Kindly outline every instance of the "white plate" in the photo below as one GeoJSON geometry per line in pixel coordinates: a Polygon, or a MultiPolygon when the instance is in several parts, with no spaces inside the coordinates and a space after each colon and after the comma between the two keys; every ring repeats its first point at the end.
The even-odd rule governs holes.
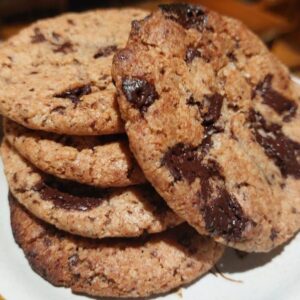
{"type": "MultiPolygon", "coordinates": [[[[155,300],[161,299],[168,300],[241,300],[291,300],[300,299],[300,233],[293,240],[283,247],[279,247],[272,252],[267,254],[250,254],[243,258],[238,257],[234,250],[228,249],[218,266],[223,275],[230,278],[226,279],[219,274],[215,275],[210,273],[200,279],[188,287],[184,288],[177,292],[164,297],[159,297],[155,300]],[[229,279],[239,281],[239,282],[230,281],[229,279]]],[[[69,289],[59,288],[53,286],[32,271],[25,258],[22,251],[14,242],[10,228],[9,211],[7,198],[8,190],[1,161],[0,162],[0,275],[0,294],[7,300],[58,300],[62,299],[67,300],[91,300],[91,298],[72,294],[69,289]]]]}

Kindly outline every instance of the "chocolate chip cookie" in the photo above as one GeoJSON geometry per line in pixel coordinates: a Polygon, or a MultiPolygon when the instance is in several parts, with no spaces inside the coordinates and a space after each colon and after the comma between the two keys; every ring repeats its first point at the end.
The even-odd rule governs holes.
{"type": "Polygon", "coordinates": [[[96,238],[113,237],[130,237],[139,236],[145,233],[154,233],[163,231],[168,228],[182,223],[182,220],[170,210],[163,200],[150,185],[144,185],[133,187],[121,188],[101,189],[69,181],[58,179],[40,172],[24,160],[20,156],[9,144],[4,142],[2,146],[2,155],[6,176],[12,193],[28,210],[39,218],[63,230],[86,237],[96,238]]]}
{"type": "Polygon", "coordinates": [[[100,187],[119,187],[132,185],[146,182],[145,178],[128,147],[128,142],[126,136],[121,135],[103,136],[73,136],[61,135],[28,129],[12,121],[5,119],[4,124],[5,135],[10,144],[25,158],[39,169],[47,173],[63,179],[73,180],[82,183],[100,187]]]}
{"type": "Polygon", "coordinates": [[[240,22],[218,14],[205,8],[186,4],[161,5],[157,12],[141,21],[133,23],[127,47],[115,55],[113,65],[113,76],[120,96],[118,100],[132,150],[145,175],[174,211],[184,218],[202,234],[210,235],[220,242],[245,251],[268,251],[292,237],[300,227],[300,119],[299,110],[300,96],[299,87],[292,81],[288,71],[267,49],[259,39],[240,22]]]}
{"type": "Polygon", "coordinates": [[[29,213],[14,200],[10,199],[12,229],[16,241],[23,250],[31,266],[35,271],[54,285],[69,287],[75,292],[104,297],[140,297],[167,292],[192,281],[208,271],[218,260],[223,252],[223,247],[207,237],[200,236],[192,229],[185,224],[167,232],[137,239],[119,239],[91,240],[77,237],[61,232],[38,220],[29,213]]]}
{"type": "Polygon", "coordinates": [[[111,63],[114,52],[125,45],[130,28],[131,21],[146,16],[147,12],[136,9],[113,10],[101,10],[79,14],[67,14],[55,18],[39,21],[23,30],[19,34],[0,46],[0,83],[1,87],[0,96],[0,113],[9,118],[29,128],[71,135],[96,135],[123,132],[123,124],[118,112],[115,96],[116,92],[111,80],[111,63]]]}

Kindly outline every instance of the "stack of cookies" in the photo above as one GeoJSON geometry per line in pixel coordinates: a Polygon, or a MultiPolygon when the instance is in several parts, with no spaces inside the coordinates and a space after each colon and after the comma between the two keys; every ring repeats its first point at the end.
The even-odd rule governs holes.
{"type": "Polygon", "coordinates": [[[140,10],[128,9],[89,12],[81,14],[69,14],[53,19],[37,22],[6,43],[0,50],[1,71],[1,113],[5,116],[4,125],[5,140],[2,145],[2,157],[10,191],[11,222],[15,238],[35,271],[55,285],[71,287],[73,291],[97,296],[136,297],[166,292],[192,281],[208,271],[222,255],[223,247],[208,237],[201,236],[172,211],[147,180],[131,153],[117,105],[116,92],[111,76],[111,66],[114,53],[125,46],[130,30],[132,20],[144,18],[148,13],[140,10]]]}
{"type": "Polygon", "coordinates": [[[269,52],[259,39],[239,22],[201,7],[185,4],[162,5],[154,14],[134,9],[97,11],[80,14],[69,14],[53,19],[37,22],[4,44],[0,50],[0,112],[5,116],[4,125],[5,139],[2,145],[2,157],[10,191],[11,222],[15,238],[35,271],[54,284],[69,287],[76,292],[99,296],[126,297],[140,297],[166,292],[192,281],[209,270],[223,254],[224,245],[248,252],[267,252],[291,238],[300,228],[300,116],[298,106],[300,102],[300,88],[291,79],[287,69],[269,52]]]}

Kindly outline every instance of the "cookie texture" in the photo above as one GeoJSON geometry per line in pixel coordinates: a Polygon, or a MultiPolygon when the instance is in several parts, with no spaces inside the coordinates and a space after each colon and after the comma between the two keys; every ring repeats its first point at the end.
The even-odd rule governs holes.
{"type": "Polygon", "coordinates": [[[121,187],[147,182],[142,172],[129,149],[127,139],[124,135],[102,136],[73,136],[61,135],[28,129],[12,121],[5,119],[4,124],[5,135],[10,144],[25,158],[39,169],[47,173],[63,179],[71,180],[99,187],[121,187]]]}
{"type": "Polygon", "coordinates": [[[292,237],[300,227],[300,117],[299,113],[300,93],[299,88],[291,79],[287,69],[271,54],[259,39],[238,21],[220,15],[202,7],[184,4],[162,5],[159,10],[149,17],[139,22],[134,21],[127,47],[115,55],[113,63],[113,77],[120,95],[118,99],[122,115],[126,122],[126,129],[132,150],[146,177],[171,207],[175,211],[197,229],[199,233],[211,235],[218,241],[245,251],[268,251],[292,237]]]}
{"type": "Polygon", "coordinates": [[[104,297],[143,297],[166,292],[192,281],[208,271],[217,261],[223,253],[223,247],[207,237],[200,236],[192,229],[185,225],[161,234],[152,235],[146,238],[134,239],[120,239],[92,240],[76,237],[59,231],[39,221],[31,215],[14,200],[10,200],[12,228],[16,242],[20,245],[33,269],[43,277],[55,285],[69,287],[75,292],[104,297]]]}
{"type": "Polygon", "coordinates": [[[163,231],[168,228],[182,223],[182,219],[173,213],[168,207],[163,200],[150,185],[142,185],[134,187],[103,189],[92,187],[75,182],[58,179],[40,172],[22,158],[9,144],[4,142],[2,146],[2,156],[6,175],[11,192],[28,210],[39,218],[55,226],[60,229],[83,236],[93,238],[116,237],[132,237],[139,236],[145,233],[154,233],[163,231]]]}
{"type": "Polygon", "coordinates": [[[115,96],[116,92],[111,80],[111,63],[114,52],[125,45],[130,28],[131,21],[146,16],[147,12],[136,9],[131,9],[113,10],[101,10],[79,14],[68,14],[57,17],[36,22],[0,46],[0,83],[1,87],[0,96],[0,113],[29,128],[65,134],[82,135],[95,135],[116,133],[124,131],[123,124],[118,112],[115,96]]]}

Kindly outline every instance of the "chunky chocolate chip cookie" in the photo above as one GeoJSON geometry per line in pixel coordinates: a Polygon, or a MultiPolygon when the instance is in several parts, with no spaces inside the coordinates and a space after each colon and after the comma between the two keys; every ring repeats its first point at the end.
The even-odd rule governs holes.
{"type": "Polygon", "coordinates": [[[24,160],[21,157],[9,144],[4,142],[2,146],[2,155],[6,176],[12,193],[28,210],[39,218],[63,230],[86,237],[96,238],[113,237],[130,237],[139,236],[145,233],[154,233],[163,231],[168,228],[182,223],[182,220],[170,210],[163,200],[150,185],[142,185],[134,187],[121,188],[101,189],[65,180],[61,180],[43,173],[37,170],[24,160]]]}
{"type": "Polygon", "coordinates": [[[82,183],[100,187],[116,187],[127,186],[146,182],[145,178],[128,147],[128,142],[126,137],[122,135],[104,136],[68,136],[33,130],[28,129],[12,121],[5,119],[4,124],[4,129],[6,138],[9,142],[25,158],[39,169],[47,173],[63,179],[73,180],[82,183]]]}
{"type": "Polygon", "coordinates": [[[116,133],[124,130],[118,111],[115,96],[115,89],[111,80],[111,63],[114,52],[125,45],[130,29],[130,21],[146,16],[147,12],[136,9],[125,9],[121,10],[102,10],[78,14],[67,14],[56,18],[38,21],[0,46],[0,113],[29,128],[65,134],[82,135],[95,135],[116,133]]]}
{"type": "Polygon", "coordinates": [[[207,237],[200,236],[192,229],[185,224],[167,232],[137,239],[121,239],[91,240],[77,237],[61,232],[38,220],[29,213],[15,200],[11,198],[10,202],[11,212],[11,222],[15,240],[23,250],[32,268],[39,274],[53,284],[60,286],[70,287],[74,292],[103,297],[139,297],[166,292],[192,281],[208,271],[218,260],[223,252],[223,247],[207,237]]]}
{"type": "Polygon", "coordinates": [[[115,55],[113,65],[113,77],[120,95],[118,99],[132,150],[147,178],[171,207],[202,234],[208,234],[220,242],[247,251],[267,251],[289,239],[300,227],[300,116],[299,111],[300,89],[291,79],[288,71],[267,49],[259,39],[240,22],[201,7],[185,4],[161,5],[157,12],[141,21],[134,22],[127,46],[115,55]]]}

